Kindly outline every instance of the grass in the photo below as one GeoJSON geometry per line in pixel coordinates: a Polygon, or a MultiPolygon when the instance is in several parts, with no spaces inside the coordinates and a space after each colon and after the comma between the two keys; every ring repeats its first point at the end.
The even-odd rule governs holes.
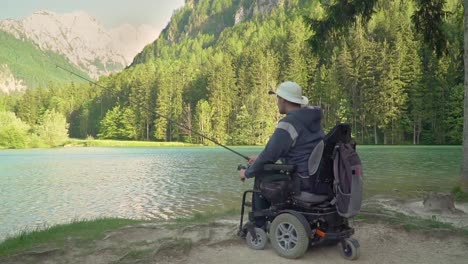
{"type": "Polygon", "coordinates": [[[438,221],[434,219],[428,219],[415,216],[411,216],[401,213],[378,208],[374,208],[361,211],[361,213],[354,220],[366,223],[374,223],[378,222],[390,225],[390,226],[403,229],[408,232],[415,231],[424,233],[439,234],[445,234],[462,236],[468,238],[468,229],[459,228],[454,226],[451,224],[438,221]]]}
{"type": "Polygon", "coordinates": [[[68,139],[64,144],[65,147],[184,147],[199,146],[201,145],[179,142],[165,142],[143,141],[132,141],[110,140],[105,140],[83,139],[85,140],[79,139],[68,139]]]}
{"type": "Polygon", "coordinates": [[[240,213],[239,209],[227,209],[223,211],[203,213],[195,213],[192,217],[186,218],[178,218],[176,219],[172,222],[167,225],[168,228],[174,229],[179,228],[183,226],[197,224],[206,224],[214,221],[223,217],[240,215],[240,213]]]}
{"type": "Polygon", "coordinates": [[[44,244],[62,245],[67,239],[72,238],[78,239],[82,241],[91,241],[103,237],[105,232],[133,224],[143,223],[145,221],[114,218],[104,218],[102,219],[74,221],[72,223],[59,225],[44,229],[40,229],[32,231],[21,231],[18,235],[11,237],[0,243],[0,257],[8,256],[22,251],[27,250],[39,245],[44,244]]]}
{"type": "MultiPolygon", "coordinates": [[[[144,141],[135,141],[113,140],[106,140],[84,139],[68,139],[62,144],[58,147],[192,147],[203,146],[199,144],[195,144],[180,142],[166,142],[144,141]]],[[[27,146],[26,148],[54,148],[45,144],[35,143],[37,144],[27,146]]],[[[8,148],[0,146],[0,150],[8,148]]]]}
{"type": "Polygon", "coordinates": [[[452,189],[452,194],[453,194],[456,201],[461,202],[468,202],[468,192],[464,192],[461,187],[462,186],[457,186],[452,189]]]}
{"type": "MultiPolygon", "coordinates": [[[[0,258],[13,255],[20,252],[25,251],[37,246],[44,245],[48,245],[59,246],[64,244],[68,239],[72,238],[83,242],[96,240],[102,238],[106,232],[120,228],[129,225],[143,223],[147,221],[113,218],[105,218],[101,219],[76,221],[66,224],[58,225],[43,229],[39,229],[31,231],[23,231],[16,235],[7,239],[0,243],[0,258]]],[[[204,224],[209,223],[224,216],[239,215],[238,209],[228,209],[228,210],[203,214],[198,213],[189,218],[180,218],[168,223],[166,228],[174,229],[193,224],[204,224]]],[[[192,245],[183,239],[179,241],[175,241],[173,246],[180,250],[184,251],[192,245]]],[[[134,252],[136,255],[140,252],[134,252]]]]}

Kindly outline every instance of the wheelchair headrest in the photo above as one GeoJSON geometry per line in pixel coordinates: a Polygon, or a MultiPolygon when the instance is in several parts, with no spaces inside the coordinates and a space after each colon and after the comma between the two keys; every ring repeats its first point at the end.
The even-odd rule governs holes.
{"type": "Polygon", "coordinates": [[[309,157],[308,164],[309,171],[309,175],[313,175],[317,173],[323,174],[332,175],[332,157],[334,149],[337,143],[341,142],[343,143],[347,143],[351,142],[351,126],[348,124],[338,124],[320,141],[314,149],[309,157]],[[322,170],[322,172],[319,171],[322,170]]]}
{"type": "Polygon", "coordinates": [[[319,167],[320,163],[323,153],[325,145],[323,140],[321,140],[316,146],[310,155],[308,161],[308,165],[309,175],[312,175],[316,173],[319,167]]]}
{"type": "Polygon", "coordinates": [[[338,142],[347,143],[351,142],[351,125],[342,123],[337,125],[325,136],[324,140],[326,145],[336,145],[338,142]]]}

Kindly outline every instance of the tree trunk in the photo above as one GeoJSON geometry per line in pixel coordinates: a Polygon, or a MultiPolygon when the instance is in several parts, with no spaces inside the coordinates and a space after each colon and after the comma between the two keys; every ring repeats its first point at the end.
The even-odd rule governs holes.
{"type": "Polygon", "coordinates": [[[149,141],[149,122],[150,121],[146,120],[146,140],[149,141]]]}
{"type": "Polygon", "coordinates": [[[464,117],[463,140],[463,155],[462,172],[461,179],[462,187],[464,191],[468,191],[468,0],[464,0],[464,60],[464,117]]]}
{"type": "Polygon", "coordinates": [[[420,137],[422,130],[422,121],[420,116],[418,119],[418,123],[417,138],[417,143],[419,146],[420,142],[420,137]]]}
{"type": "Polygon", "coordinates": [[[375,145],[379,144],[378,143],[377,127],[377,126],[376,122],[375,124],[374,122],[374,137],[375,145]]]}
{"type": "Polygon", "coordinates": [[[413,121],[413,145],[416,145],[416,121],[413,121]]]}
{"type": "Polygon", "coordinates": [[[391,145],[394,145],[394,122],[392,119],[391,134],[391,145]]]}

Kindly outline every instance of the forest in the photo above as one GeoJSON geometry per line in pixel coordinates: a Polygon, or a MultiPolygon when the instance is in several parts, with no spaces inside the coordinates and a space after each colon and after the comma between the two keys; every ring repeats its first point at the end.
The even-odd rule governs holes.
{"type": "MultiPolygon", "coordinates": [[[[400,0],[378,1],[369,23],[357,23],[345,34],[336,31],[334,38],[317,49],[309,41],[316,31],[308,20],[322,18],[325,13],[324,0],[281,0],[266,12],[257,8],[255,0],[200,0],[186,2],[185,6],[174,13],[170,22],[155,42],[147,46],[126,69],[119,73],[99,79],[98,84],[73,82],[67,85],[52,83],[20,93],[0,94],[0,125],[8,118],[15,118],[16,125],[9,130],[19,129],[28,135],[37,135],[45,116],[56,112],[65,118],[64,126],[69,136],[75,138],[88,138],[165,141],[177,141],[206,144],[210,143],[158,116],[158,112],[223,143],[233,145],[262,145],[266,143],[280,118],[276,108],[276,98],[268,95],[267,91],[276,88],[281,81],[290,80],[300,84],[311,105],[320,105],[324,113],[322,124],[326,132],[338,122],[350,123],[353,128],[353,136],[359,144],[461,144],[463,121],[463,9],[461,1],[451,0],[443,1],[445,13],[443,24],[443,31],[447,40],[447,51],[440,55],[429,48],[415,28],[411,15],[419,8],[415,2],[400,0]]],[[[4,126],[0,126],[0,147],[2,142],[4,126]]]]}

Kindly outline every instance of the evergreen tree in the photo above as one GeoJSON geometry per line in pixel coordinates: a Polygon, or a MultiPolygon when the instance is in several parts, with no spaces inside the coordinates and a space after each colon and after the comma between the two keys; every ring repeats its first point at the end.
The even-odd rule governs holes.
{"type": "Polygon", "coordinates": [[[235,79],[235,73],[230,60],[223,54],[217,52],[213,59],[213,64],[210,66],[212,71],[208,78],[208,89],[209,95],[208,99],[211,107],[212,125],[212,135],[214,139],[221,143],[225,143],[228,139],[229,119],[231,110],[233,105],[234,95],[234,91],[236,90],[235,79]]]}
{"type": "MultiPolygon", "coordinates": [[[[211,137],[212,131],[212,126],[211,122],[212,118],[211,113],[212,115],[212,110],[209,103],[208,102],[204,100],[200,100],[197,104],[196,109],[194,126],[196,131],[208,137],[211,137]]],[[[201,137],[197,136],[198,140],[196,141],[205,145],[209,145],[213,143],[210,142],[201,137]]]]}

